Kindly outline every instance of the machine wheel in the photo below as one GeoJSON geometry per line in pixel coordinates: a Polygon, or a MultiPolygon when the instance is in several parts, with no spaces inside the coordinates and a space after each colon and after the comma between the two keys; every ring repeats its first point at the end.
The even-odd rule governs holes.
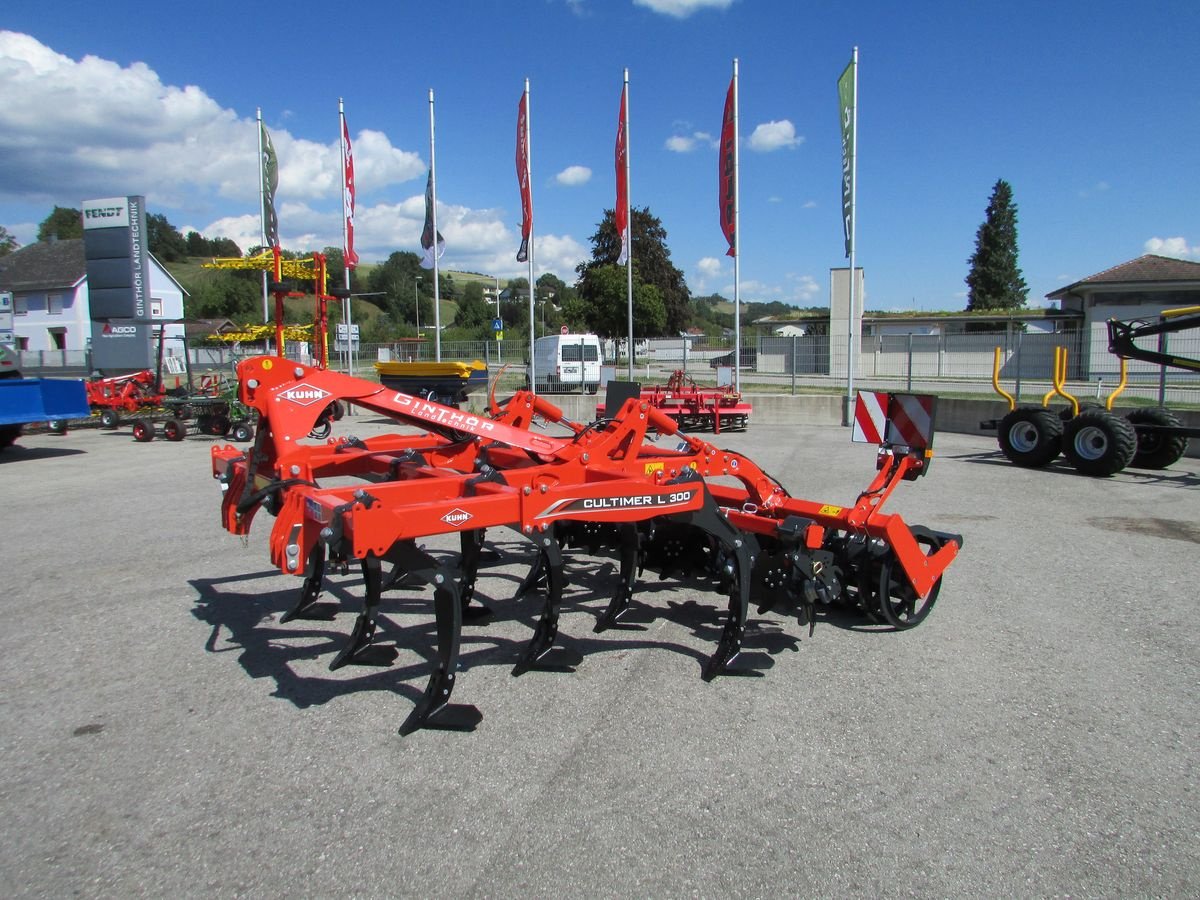
{"type": "Polygon", "coordinates": [[[224,436],[230,431],[230,420],[228,416],[221,414],[217,414],[212,417],[209,433],[214,436],[224,436]]]}
{"type": "Polygon", "coordinates": [[[587,394],[594,395],[598,392],[598,383],[588,383],[586,387],[587,394]]]}
{"type": "Polygon", "coordinates": [[[338,421],[342,419],[345,413],[345,406],[339,401],[335,401],[329,405],[332,407],[332,417],[334,421],[338,421]]]}
{"type": "Polygon", "coordinates": [[[1020,407],[1008,413],[1001,420],[998,432],[999,444],[1006,457],[1015,465],[1031,468],[1044,467],[1059,455],[1064,425],[1061,419],[1050,410],[1039,407],[1020,407]]]}
{"type": "Polygon", "coordinates": [[[134,440],[138,442],[149,442],[153,440],[155,436],[155,431],[153,423],[145,420],[138,420],[133,423],[132,432],[134,440]]]}
{"type": "MultiPolygon", "coordinates": [[[[880,567],[878,592],[876,596],[877,609],[883,620],[897,630],[903,630],[914,627],[926,618],[935,605],[942,583],[940,576],[925,599],[920,598],[908,580],[894,553],[888,553],[880,567]]],[[[917,541],[929,554],[940,548],[940,543],[917,533],[917,541]]]]}
{"type": "Polygon", "coordinates": [[[187,431],[187,427],[182,421],[175,419],[171,419],[165,423],[163,428],[164,436],[168,441],[177,442],[182,441],[186,435],[187,431]]]}
{"type": "Polygon", "coordinates": [[[113,429],[118,427],[120,423],[120,414],[116,409],[106,408],[100,411],[99,420],[102,427],[109,429],[113,429]]]}
{"type": "Polygon", "coordinates": [[[232,425],[231,434],[232,440],[242,443],[252,441],[254,434],[254,430],[252,425],[246,421],[240,421],[232,425]]]}
{"type": "Polygon", "coordinates": [[[53,434],[66,434],[68,429],[68,424],[66,420],[50,420],[47,424],[48,431],[53,434]]]}
{"type": "Polygon", "coordinates": [[[1062,450],[1069,462],[1082,474],[1099,477],[1109,476],[1124,469],[1132,460],[1137,449],[1137,437],[1133,427],[1129,422],[1103,409],[1087,409],[1064,425],[1062,440],[1062,450]]]}
{"type": "Polygon", "coordinates": [[[10,425],[0,426],[0,450],[12,445],[22,432],[22,424],[14,424],[10,425]]]}
{"type": "Polygon", "coordinates": [[[1146,431],[1138,431],[1136,426],[1140,424],[1173,427],[1179,427],[1181,423],[1177,416],[1164,408],[1144,408],[1131,411],[1125,418],[1135,427],[1137,446],[1131,465],[1136,468],[1153,469],[1164,469],[1172,465],[1182,457],[1188,448],[1189,440],[1185,435],[1164,435],[1146,431]]]}

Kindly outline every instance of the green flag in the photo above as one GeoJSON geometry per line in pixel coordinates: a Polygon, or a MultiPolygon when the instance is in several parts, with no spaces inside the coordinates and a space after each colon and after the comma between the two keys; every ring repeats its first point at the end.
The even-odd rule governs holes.
{"type": "Polygon", "coordinates": [[[855,192],[854,177],[854,167],[856,120],[856,63],[852,59],[838,80],[838,91],[842,149],[842,213],[845,241],[845,252],[847,257],[852,256],[854,228],[853,221],[855,192]]]}
{"type": "Polygon", "coordinates": [[[262,217],[267,243],[272,247],[279,246],[278,221],[275,208],[275,195],[278,184],[278,164],[275,150],[265,126],[260,121],[262,154],[261,162],[263,179],[262,217]]]}

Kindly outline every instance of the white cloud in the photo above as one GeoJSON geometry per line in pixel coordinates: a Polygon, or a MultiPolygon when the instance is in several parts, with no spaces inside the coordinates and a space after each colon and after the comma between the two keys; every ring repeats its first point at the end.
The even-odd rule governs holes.
{"type": "Polygon", "coordinates": [[[802,204],[802,209],[811,209],[817,207],[817,203],[812,200],[808,200],[802,204]]]}
{"type": "Polygon", "coordinates": [[[1200,245],[1190,246],[1184,237],[1173,237],[1165,238],[1153,237],[1145,242],[1144,248],[1147,253],[1178,258],[1200,257],[1200,245]]]}
{"type": "Polygon", "coordinates": [[[797,137],[794,126],[790,121],[786,120],[772,121],[757,126],[749,138],[749,145],[752,150],[763,152],[769,152],[783,148],[794,148],[804,142],[804,137],[797,137]]]}
{"type": "Polygon", "coordinates": [[[696,131],[689,135],[676,135],[669,137],[665,143],[665,148],[670,151],[680,153],[688,153],[703,145],[713,148],[718,147],[719,143],[709,133],[696,131]]]}
{"type": "Polygon", "coordinates": [[[577,186],[585,184],[590,180],[592,174],[592,170],[586,166],[572,165],[558,173],[555,177],[555,181],[559,184],[565,186],[577,186]]]}
{"type": "Polygon", "coordinates": [[[685,18],[702,9],[709,8],[721,10],[728,9],[732,4],[732,0],[634,0],[635,5],[647,8],[654,12],[679,19],[685,18]]]}
{"type": "MultiPolygon", "coordinates": [[[[165,85],[145,63],[136,62],[126,67],[91,55],[75,61],[47,47],[29,35],[0,31],[0,152],[6,163],[0,169],[0,197],[56,202],[73,207],[86,197],[144,193],[151,205],[183,208],[210,205],[213,194],[256,208],[258,187],[256,122],[221,106],[197,87],[165,85]]],[[[279,198],[303,199],[332,198],[341,195],[339,147],[335,136],[327,145],[299,138],[267,123],[280,163],[279,198]]],[[[353,142],[359,191],[364,193],[421,176],[425,168],[418,154],[393,147],[383,132],[363,130],[353,142]]]]}
{"type": "Polygon", "coordinates": [[[1088,188],[1083,189],[1077,192],[1079,197],[1085,199],[1098,194],[1106,193],[1110,188],[1110,184],[1105,181],[1100,181],[1088,188]]]}
{"type": "Polygon", "coordinates": [[[722,264],[720,259],[715,257],[704,257],[697,262],[696,267],[703,277],[712,277],[720,273],[722,264]]]}

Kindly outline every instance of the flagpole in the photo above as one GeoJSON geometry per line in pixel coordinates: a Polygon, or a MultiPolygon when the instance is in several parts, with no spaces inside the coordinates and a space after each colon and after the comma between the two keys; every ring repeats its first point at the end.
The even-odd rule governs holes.
{"type": "MultiPolygon", "coordinates": [[[[266,199],[266,192],[263,161],[263,129],[261,107],[256,107],[256,114],[258,141],[258,168],[260,200],[259,204],[260,220],[260,246],[267,246],[265,215],[266,199]]],[[[262,273],[262,288],[263,320],[265,324],[271,320],[268,308],[268,277],[265,268],[262,273]]]]}
{"type": "Polygon", "coordinates": [[[632,256],[632,224],[630,196],[630,145],[628,97],[629,93],[629,70],[625,67],[623,86],[623,107],[625,115],[623,126],[625,145],[624,163],[626,192],[625,193],[625,215],[629,237],[629,245],[626,261],[627,293],[627,342],[628,378],[631,382],[634,377],[634,334],[632,256]]]}
{"type": "MultiPolygon", "coordinates": [[[[529,300],[530,347],[529,352],[529,374],[530,390],[536,393],[535,368],[535,311],[536,303],[534,274],[535,270],[534,255],[534,228],[531,216],[529,238],[527,250],[528,278],[530,291],[529,300]]],[[[530,204],[532,208],[532,171],[531,154],[532,150],[530,114],[531,110],[530,97],[530,82],[526,77],[524,94],[525,116],[525,149],[526,183],[530,198],[530,204]]]]}
{"type": "Polygon", "coordinates": [[[430,156],[431,210],[433,238],[433,271],[435,314],[435,361],[441,362],[440,296],[439,273],[439,251],[437,239],[436,196],[435,141],[434,116],[434,92],[432,87],[429,91],[430,156]]]}
{"type": "Polygon", "coordinates": [[[735,341],[734,364],[734,389],[739,393],[741,389],[740,367],[741,351],[740,328],[740,207],[738,107],[738,58],[733,59],[733,128],[734,132],[733,149],[734,213],[734,288],[735,320],[734,331],[735,341]]]}
{"type": "Polygon", "coordinates": [[[854,353],[855,339],[854,332],[856,281],[856,208],[857,122],[858,82],[858,46],[853,49],[852,64],[853,68],[852,135],[850,158],[851,179],[850,192],[849,256],[850,276],[848,320],[847,396],[844,417],[845,425],[853,424],[854,384],[854,353]]]}
{"type": "MultiPolygon", "coordinates": [[[[341,174],[343,185],[343,250],[348,249],[348,231],[345,213],[345,185],[346,157],[344,136],[346,132],[343,98],[339,98],[339,138],[341,166],[341,174]]],[[[353,360],[351,318],[351,301],[348,295],[341,302],[342,321],[346,326],[346,341],[344,369],[353,375],[353,360]]],[[[344,252],[343,256],[344,278],[344,287],[348,293],[351,286],[350,270],[344,252]]]]}

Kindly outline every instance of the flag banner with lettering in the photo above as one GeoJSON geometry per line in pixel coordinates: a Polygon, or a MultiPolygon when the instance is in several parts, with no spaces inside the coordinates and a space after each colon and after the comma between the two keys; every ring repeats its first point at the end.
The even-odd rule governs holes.
{"type": "Polygon", "coordinates": [[[344,263],[346,268],[353,269],[358,265],[359,259],[354,249],[354,223],[355,201],[354,167],[351,142],[346,119],[342,116],[342,134],[344,166],[343,207],[345,222],[345,234],[344,263]]]}
{"type": "Polygon", "coordinates": [[[275,197],[278,184],[278,161],[270,136],[265,126],[260,121],[262,155],[261,162],[264,191],[262,201],[262,216],[263,228],[268,245],[272,247],[279,247],[278,222],[275,206],[275,197]]]}
{"type": "Polygon", "coordinates": [[[523,93],[519,105],[515,164],[522,208],[521,243],[516,258],[517,262],[527,262],[529,239],[532,227],[532,199],[529,178],[529,137],[527,127],[527,93],[523,93]]]}
{"type": "Polygon", "coordinates": [[[628,261],[630,253],[630,232],[628,216],[627,151],[627,110],[625,93],[623,88],[620,109],[619,122],[615,146],[615,160],[617,191],[616,204],[614,211],[614,222],[620,242],[621,249],[617,261],[618,265],[623,265],[628,261]]]}
{"type": "Polygon", "coordinates": [[[855,65],[852,60],[838,80],[838,89],[841,135],[842,149],[842,214],[845,243],[845,255],[850,258],[852,252],[853,232],[853,224],[854,176],[853,169],[855,125],[856,110],[855,105],[855,86],[856,74],[855,65]]]}
{"type": "Polygon", "coordinates": [[[736,175],[735,92],[735,80],[731,79],[725,102],[719,150],[719,206],[721,227],[729,245],[726,256],[736,256],[736,175]]]}
{"type": "Polygon", "coordinates": [[[431,269],[435,267],[435,258],[440,259],[444,253],[445,247],[445,241],[441,234],[437,231],[435,243],[434,230],[433,172],[431,167],[429,173],[425,198],[426,213],[424,228],[420,240],[424,253],[420,264],[422,268],[431,269]]]}

